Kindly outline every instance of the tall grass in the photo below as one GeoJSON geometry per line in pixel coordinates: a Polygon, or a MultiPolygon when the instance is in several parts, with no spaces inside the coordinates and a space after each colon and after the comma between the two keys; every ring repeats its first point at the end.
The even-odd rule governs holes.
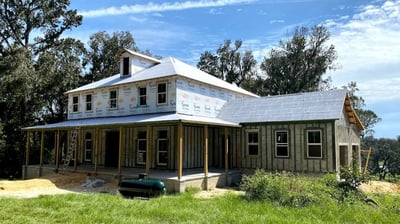
{"type": "MultiPolygon", "coordinates": [[[[74,194],[42,196],[38,198],[24,199],[0,198],[0,223],[398,223],[400,219],[400,196],[380,195],[370,195],[378,202],[379,207],[371,206],[361,201],[355,201],[339,203],[334,200],[323,199],[321,203],[301,207],[283,206],[267,201],[249,201],[245,197],[234,194],[229,194],[211,199],[200,199],[194,196],[195,192],[191,191],[177,195],[169,195],[148,200],[125,199],[117,195],[97,194],[74,194]]],[[[308,180],[308,184],[315,185],[316,195],[327,194],[317,180],[308,180]]]]}

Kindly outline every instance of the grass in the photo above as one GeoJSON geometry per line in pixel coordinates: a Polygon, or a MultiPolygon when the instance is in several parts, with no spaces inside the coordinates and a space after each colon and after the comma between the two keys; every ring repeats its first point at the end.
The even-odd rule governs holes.
{"type": "Polygon", "coordinates": [[[171,195],[149,200],[136,200],[125,199],[117,196],[102,194],[74,194],[42,196],[38,198],[24,199],[0,198],[0,205],[1,214],[0,223],[397,223],[400,219],[400,196],[374,195],[374,199],[379,203],[380,207],[374,207],[361,202],[349,204],[328,202],[322,205],[313,205],[299,208],[282,206],[277,206],[270,202],[254,201],[249,201],[240,196],[233,194],[229,194],[211,199],[197,199],[192,191],[178,195],[171,195]]]}

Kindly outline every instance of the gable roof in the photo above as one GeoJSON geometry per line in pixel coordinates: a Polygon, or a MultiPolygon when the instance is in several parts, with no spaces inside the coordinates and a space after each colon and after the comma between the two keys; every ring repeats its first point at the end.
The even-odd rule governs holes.
{"type": "Polygon", "coordinates": [[[202,71],[179,60],[171,57],[167,57],[162,60],[161,63],[155,65],[149,68],[140,71],[128,77],[122,77],[118,74],[112,76],[80,87],[69,91],[66,93],[71,93],[99,88],[122,85],[128,83],[137,82],[159,78],[164,78],[174,76],[176,75],[200,82],[208,85],[212,85],[235,92],[250,96],[257,97],[257,95],[243,89],[233,84],[231,84],[209,74],[202,71]]]}
{"type": "Polygon", "coordinates": [[[246,99],[241,99],[233,100],[224,105],[221,112],[218,117],[220,119],[238,123],[250,123],[273,122],[296,121],[334,120],[340,119],[344,108],[349,118],[349,122],[355,124],[360,131],[364,129],[358,117],[350,104],[346,90],[333,90],[331,91],[313,92],[293,94],[265,97],[246,99]]]}

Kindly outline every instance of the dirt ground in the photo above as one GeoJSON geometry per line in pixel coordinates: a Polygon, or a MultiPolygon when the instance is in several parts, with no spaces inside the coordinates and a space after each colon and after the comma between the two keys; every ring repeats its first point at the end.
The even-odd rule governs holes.
{"type": "MultiPolygon", "coordinates": [[[[27,180],[17,180],[13,181],[5,180],[0,180],[0,197],[32,198],[42,195],[56,194],[77,193],[98,193],[117,194],[118,179],[107,176],[88,177],[87,175],[78,173],[67,173],[65,174],[54,174],[35,179],[27,180]],[[96,186],[84,185],[86,184],[94,183],[95,180],[98,180],[101,186],[96,186]]],[[[360,186],[360,190],[367,193],[375,193],[396,194],[400,194],[400,186],[392,183],[376,181],[371,181],[368,183],[360,186]]],[[[217,188],[207,191],[201,191],[196,194],[196,197],[206,199],[215,197],[229,192],[237,194],[244,194],[236,189],[227,188],[225,189],[217,188]]]]}

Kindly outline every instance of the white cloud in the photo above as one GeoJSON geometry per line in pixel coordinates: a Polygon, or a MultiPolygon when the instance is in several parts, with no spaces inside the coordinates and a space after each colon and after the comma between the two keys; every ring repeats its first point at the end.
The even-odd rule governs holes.
{"type": "Polygon", "coordinates": [[[399,14],[400,8],[400,0],[395,1],[387,1],[380,5],[368,5],[361,8],[359,12],[348,19],[345,16],[337,20],[332,20],[326,21],[325,25],[332,31],[331,39],[338,53],[338,61],[341,65],[341,69],[329,73],[332,78],[335,86],[342,86],[352,81],[356,81],[360,90],[360,94],[366,98],[367,102],[373,103],[378,101],[400,99],[400,18],[399,14]]]}
{"type": "Polygon", "coordinates": [[[190,9],[197,8],[201,8],[218,7],[230,5],[247,4],[257,0],[218,0],[214,1],[210,0],[202,0],[198,1],[194,1],[174,2],[166,2],[159,4],[157,4],[150,2],[148,4],[144,4],[126,5],[118,7],[112,7],[100,9],[78,12],[85,17],[92,17],[111,16],[116,15],[135,14],[152,13],[156,12],[173,11],[190,9]]]}

